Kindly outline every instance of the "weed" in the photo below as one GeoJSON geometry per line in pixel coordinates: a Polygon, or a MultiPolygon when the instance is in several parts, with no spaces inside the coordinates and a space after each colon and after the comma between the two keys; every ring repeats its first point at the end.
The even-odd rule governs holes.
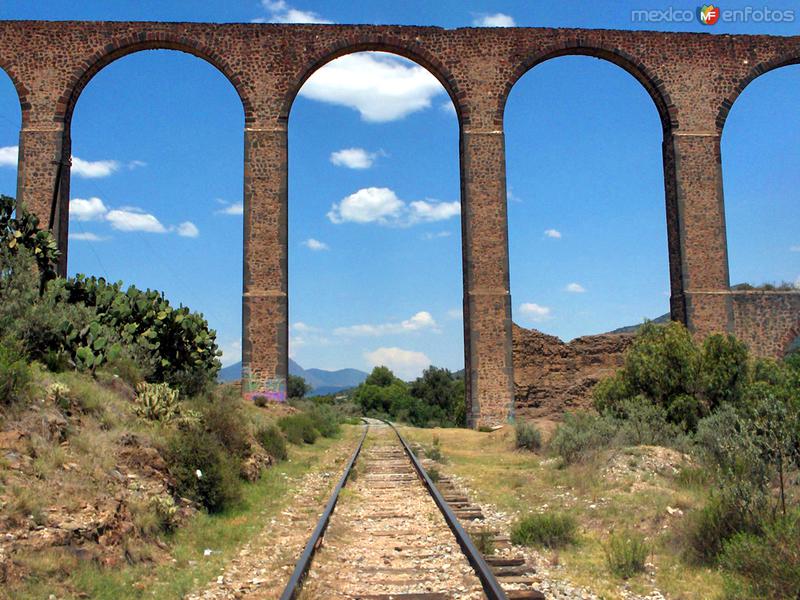
{"type": "Polygon", "coordinates": [[[604,548],[608,568],[611,573],[624,579],[628,579],[645,570],[645,565],[650,549],[643,536],[636,532],[625,532],[621,534],[612,534],[604,548]]]}
{"type": "Polygon", "coordinates": [[[494,537],[493,532],[482,530],[474,533],[472,536],[473,541],[476,547],[485,557],[493,554],[495,550],[494,537]]]}
{"type": "Polygon", "coordinates": [[[541,432],[534,424],[523,421],[517,421],[515,425],[515,444],[517,449],[523,449],[534,452],[540,449],[542,445],[542,441],[541,432]]]}
{"type": "Polygon", "coordinates": [[[511,540],[513,544],[529,546],[540,545],[549,548],[557,548],[576,542],[577,522],[573,516],[563,513],[548,512],[539,514],[531,514],[523,518],[514,525],[511,532],[511,540]]]}

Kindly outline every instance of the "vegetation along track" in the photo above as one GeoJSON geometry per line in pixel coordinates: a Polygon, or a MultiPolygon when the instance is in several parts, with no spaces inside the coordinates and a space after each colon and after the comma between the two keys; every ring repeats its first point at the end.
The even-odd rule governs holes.
{"type": "Polygon", "coordinates": [[[506,594],[493,574],[492,569],[473,543],[456,516],[397,430],[391,424],[368,418],[365,432],[293,572],[281,599],[291,599],[437,600],[486,598],[496,600],[509,598],[530,599],[543,598],[536,590],[516,590],[506,594]]]}

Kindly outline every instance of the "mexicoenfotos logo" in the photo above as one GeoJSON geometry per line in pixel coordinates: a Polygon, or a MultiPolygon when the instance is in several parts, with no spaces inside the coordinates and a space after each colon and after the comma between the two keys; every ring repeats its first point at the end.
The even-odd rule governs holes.
{"type": "Polygon", "coordinates": [[[723,9],[712,4],[704,5],[694,11],[686,9],[669,6],[657,9],[636,9],[631,11],[631,21],[637,23],[692,23],[697,19],[702,25],[711,26],[719,22],[724,23],[792,23],[796,21],[796,10],[775,10],[766,5],[760,7],[751,5],[735,9],[723,9]]]}
{"type": "Polygon", "coordinates": [[[700,22],[705,25],[714,25],[719,20],[720,14],[720,8],[713,5],[704,5],[698,9],[698,17],[700,22]]]}

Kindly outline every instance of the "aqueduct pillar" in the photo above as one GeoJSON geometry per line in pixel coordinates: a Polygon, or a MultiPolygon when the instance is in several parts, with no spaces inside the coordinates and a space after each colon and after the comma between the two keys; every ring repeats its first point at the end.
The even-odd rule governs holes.
{"type": "Polygon", "coordinates": [[[492,425],[505,422],[513,412],[514,388],[513,383],[511,306],[508,250],[504,136],[502,128],[475,124],[462,127],[460,149],[462,181],[462,251],[464,285],[465,373],[468,423],[474,427],[484,424],[492,425]]]}
{"type": "Polygon", "coordinates": [[[668,214],[668,226],[677,226],[678,237],[671,238],[680,242],[680,249],[670,248],[671,259],[679,261],[671,268],[679,270],[680,289],[677,296],[673,288],[673,318],[680,318],[695,335],[701,338],[713,332],[733,332],[723,197],[719,133],[715,131],[702,132],[669,132],[665,134],[665,170],[667,195],[674,194],[677,215],[668,214]]]}
{"type": "Polygon", "coordinates": [[[277,120],[269,124],[245,128],[244,185],[244,265],[242,318],[243,322],[242,361],[244,369],[242,386],[245,392],[266,392],[277,399],[285,398],[288,369],[288,227],[287,223],[288,155],[286,123],[277,120]]]}

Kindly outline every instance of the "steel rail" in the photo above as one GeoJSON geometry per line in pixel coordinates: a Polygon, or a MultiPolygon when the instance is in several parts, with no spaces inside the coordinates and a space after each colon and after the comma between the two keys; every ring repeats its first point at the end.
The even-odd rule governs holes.
{"type": "Polygon", "coordinates": [[[316,526],[303,552],[297,562],[293,572],[279,600],[294,600],[300,589],[301,583],[309,568],[314,554],[319,546],[332,514],[339,498],[340,493],[344,486],[360,453],[369,430],[369,423],[365,421],[366,427],[359,443],[353,453],[316,526]]]}
{"type": "Polygon", "coordinates": [[[463,552],[480,580],[488,600],[507,600],[507,596],[490,568],[464,528],[460,524],[458,519],[433,482],[394,424],[384,421],[394,430],[412,464],[439,508],[463,552]]]}
{"type": "MultiPolygon", "coordinates": [[[[507,596],[483,557],[459,522],[457,517],[443,497],[397,428],[390,422],[381,420],[391,428],[397,436],[412,465],[439,509],[463,552],[479,579],[488,600],[507,600],[507,596]]],[[[295,600],[300,589],[303,579],[308,571],[314,554],[319,546],[342,489],[346,482],[360,453],[369,428],[369,422],[366,427],[361,439],[349,461],[341,478],[333,492],[319,521],[296,565],[294,570],[279,600],[295,600]]]]}

